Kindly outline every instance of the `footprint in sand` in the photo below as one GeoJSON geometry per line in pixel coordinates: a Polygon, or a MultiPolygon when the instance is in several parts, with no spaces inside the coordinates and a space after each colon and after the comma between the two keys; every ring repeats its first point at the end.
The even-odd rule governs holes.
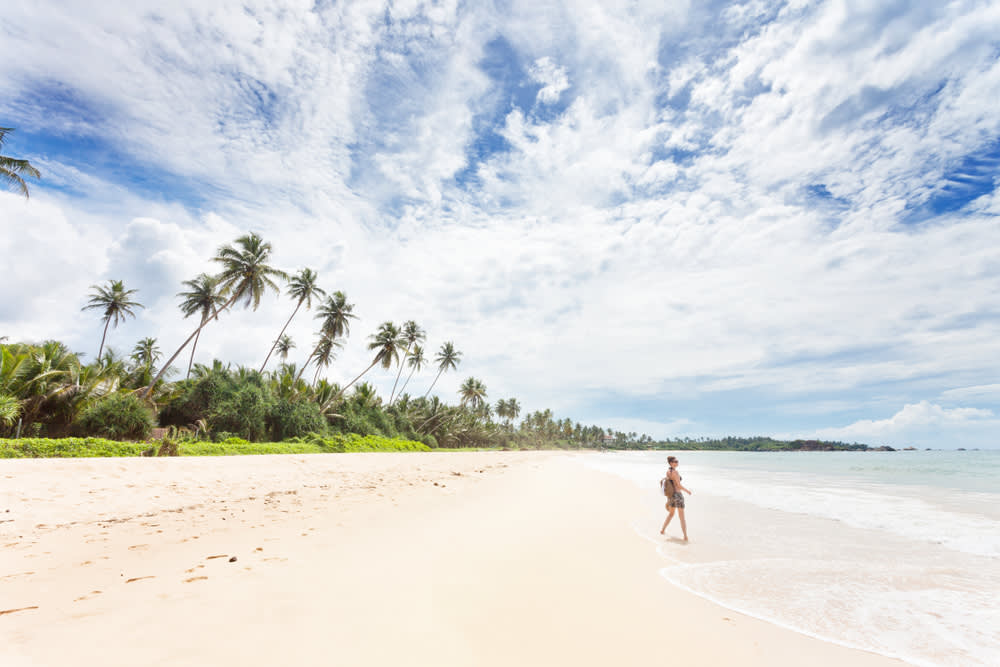
{"type": "Polygon", "coordinates": [[[145,550],[149,548],[149,544],[138,544],[140,545],[134,545],[127,548],[130,550],[145,550]]]}
{"type": "Polygon", "coordinates": [[[184,580],[184,583],[190,583],[196,581],[202,580],[206,580],[209,578],[206,576],[195,576],[197,577],[192,577],[184,580]]]}
{"type": "Polygon", "coordinates": [[[87,600],[94,596],[103,593],[99,590],[95,590],[85,595],[79,597],[74,600],[74,602],[87,600]]]}
{"type": "Polygon", "coordinates": [[[30,610],[38,609],[38,606],[30,606],[26,607],[18,608],[4,610],[0,610],[0,615],[12,614],[13,613],[30,610]]]}
{"type": "Polygon", "coordinates": [[[142,580],[147,579],[155,578],[155,575],[146,575],[148,576],[135,577],[127,579],[125,583],[127,584],[142,580]]]}

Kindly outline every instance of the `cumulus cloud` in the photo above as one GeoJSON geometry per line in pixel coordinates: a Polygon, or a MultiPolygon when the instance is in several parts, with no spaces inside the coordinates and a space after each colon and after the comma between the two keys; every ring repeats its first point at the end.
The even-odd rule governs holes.
{"type": "Polygon", "coordinates": [[[997,429],[1000,425],[1000,416],[991,410],[972,408],[947,408],[925,401],[906,405],[891,417],[879,420],[860,420],[845,427],[821,429],[815,434],[822,438],[904,446],[911,445],[920,447],[949,448],[958,446],[975,447],[997,447],[997,429]]]}
{"type": "Polygon", "coordinates": [[[538,58],[529,69],[529,73],[533,80],[543,86],[537,93],[537,100],[544,104],[551,104],[559,100],[562,93],[569,88],[570,84],[565,68],[559,66],[548,57],[538,58]]]}

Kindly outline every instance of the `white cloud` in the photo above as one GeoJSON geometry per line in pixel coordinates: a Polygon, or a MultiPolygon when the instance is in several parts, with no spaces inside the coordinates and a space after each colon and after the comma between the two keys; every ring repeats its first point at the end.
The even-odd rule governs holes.
{"type": "Polygon", "coordinates": [[[914,404],[908,404],[891,417],[880,420],[860,420],[845,427],[821,429],[815,433],[820,438],[881,444],[938,448],[971,447],[998,447],[997,430],[1000,425],[1000,417],[991,410],[971,408],[945,408],[927,401],[914,404]]]}
{"type": "Polygon", "coordinates": [[[569,88],[570,84],[565,68],[559,66],[548,57],[538,58],[529,69],[529,73],[534,81],[542,85],[537,94],[537,100],[543,104],[551,104],[557,102],[563,92],[569,88]]]}

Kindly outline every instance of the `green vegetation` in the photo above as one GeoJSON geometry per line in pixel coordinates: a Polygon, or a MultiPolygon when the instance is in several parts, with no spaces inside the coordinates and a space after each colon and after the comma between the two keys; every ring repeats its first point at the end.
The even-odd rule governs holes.
{"type": "Polygon", "coordinates": [[[489,403],[486,384],[470,375],[453,394],[458,404],[449,405],[431,392],[445,373],[456,370],[464,357],[451,341],[443,342],[435,357],[434,377],[421,397],[406,393],[407,387],[424,383],[417,375],[425,366],[423,329],[412,319],[401,326],[386,320],[368,338],[367,349],[374,355],[367,367],[342,387],[321,377],[349,336],[351,320],[359,319],[344,292],[321,290],[316,273],[306,268],[293,275],[270,265],[272,246],[252,232],[219,249],[211,260],[221,268],[217,274],[201,274],[183,284],[180,307],[182,317],[198,316],[198,326],[164,364],[156,338],[147,336],[135,344],[128,359],[106,346],[107,330],[143,307],[121,280],[94,287],[85,309],[99,309],[104,326],[97,357],[88,364],[59,341],[0,343],[0,434],[3,456],[209,455],[309,452],[416,451],[441,448],[570,449],[866,449],[864,445],[796,441],[791,443],[763,438],[653,441],[650,437],[555,418],[549,409],[521,416],[521,403],[512,397],[489,403]],[[201,330],[238,303],[255,310],[266,293],[282,293],[277,280],[286,281],[285,293],[296,303],[258,369],[213,361],[210,366],[195,362],[195,352],[201,330]],[[320,321],[316,342],[300,367],[286,360],[296,346],[284,332],[303,305],[310,310],[313,297],[320,301],[315,318],[320,321]],[[377,365],[394,376],[393,388],[386,402],[368,382],[358,382],[377,365]],[[174,363],[190,344],[192,352],[182,359],[188,371],[182,380],[170,381],[174,363]],[[266,368],[275,351],[281,363],[271,371],[266,368]],[[153,437],[153,445],[111,442],[144,440],[153,437]],[[311,382],[302,377],[312,364],[311,382]],[[410,369],[401,386],[404,365],[410,369]]]}
{"type": "Polygon", "coordinates": [[[352,436],[314,436],[283,442],[251,442],[235,437],[228,438],[220,442],[193,441],[175,442],[168,439],[151,443],[124,442],[99,438],[38,438],[0,439],[0,458],[28,458],[51,457],[71,458],[90,457],[151,456],[158,453],[162,444],[176,444],[177,456],[212,456],[357,452],[405,452],[430,450],[423,443],[377,436],[352,436]]]}
{"type": "MultiPolygon", "coordinates": [[[[0,155],[0,179],[6,186],[16,190],[27,198],[30,194],[23,177],[27,176],[36,179],[42,178],[40,172],[26,160],[0,155]]],[[[2,147],[7,135],[13,132],[13,128],[0,127],[0,150],[2,147]]]]}

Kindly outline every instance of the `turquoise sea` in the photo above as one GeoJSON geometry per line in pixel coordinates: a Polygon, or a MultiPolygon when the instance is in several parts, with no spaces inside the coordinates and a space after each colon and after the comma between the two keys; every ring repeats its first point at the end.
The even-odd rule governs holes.
{"type": "Polygon", "coordinates": [[[914,665],[1000,665],[1000,451],[935,451],[883,452],[675,452],[685,484],[694,494],[686,497],[689,543],[682,543],[676,517],[665,537],[658,534],[665,515],[657,484],[665,472],[667,452],[594,453],[587,464],[630,480],[649,493],[649,514],[628,518],[664,559],[661,575],[676,585],[730,608],[822,639],[902,659],[914,665]]]}

